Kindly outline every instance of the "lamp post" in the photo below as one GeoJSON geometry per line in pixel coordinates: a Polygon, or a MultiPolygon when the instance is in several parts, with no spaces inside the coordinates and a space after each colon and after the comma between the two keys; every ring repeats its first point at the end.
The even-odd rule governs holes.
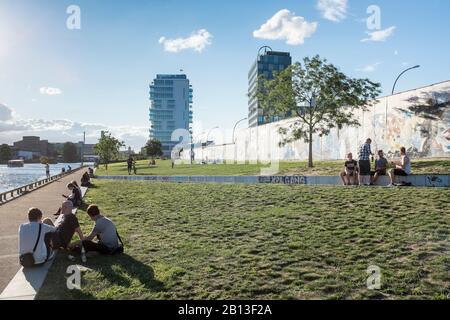
{"type": "MultiPolygon", "coordinates": [[[[394,95],[395,91],[395,88],[398,81],[401,77],[402,75],[411,70],[415,69],[420,68],[420,65],[416,65],[414,66],[409,68],[400,73],[398,77],[396,79],[393,86],[392,90],[391,95],[394,95]]],[[[387,120],[388,112],[389,96],[386,97],[385,116],[385,138],[386,136],[387,129],[388,123],[388,118],[387,120]]]]}
{"type": "Polygon", "coordinates": [[[395,81],[392,89],[392,95],[394,95],[396,85],[401,76],[407,72],[413,69],[421,68],[420,67],[420,65],[416,65],[416,66],[411,67],[405,70],[401,73],[400,74],[395,81]]]}
{"type": "Polygon", "coordinates": [[[232,143],[235,144],[235,132],[236,128],[238,125],[239,124],[244,121],[248,119],[247,117],[245,118],[244,118],[238,121],[235,125],[233,129],[232,139],[232,143]]]}
{"type": "Polygon", "coordinates": [[[207,144],[209,140],[209,136],[212,131],[219,128],[219,126],[215,126],[217,127],[213,127],[212,130],[211,128],[206,137],[206,142],[207,144]]]}

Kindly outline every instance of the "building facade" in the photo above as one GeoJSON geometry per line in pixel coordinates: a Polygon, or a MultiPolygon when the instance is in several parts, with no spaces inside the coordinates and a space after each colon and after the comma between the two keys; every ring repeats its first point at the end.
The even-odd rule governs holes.
{"type": "Polygon", "coordinates": [[[156,139],[160,141],[162,145],[164,156],[169,157],[175,145],[179,143],[178,141],[172,141],[172,133],[178,129],[184,129],[192,132],[193,113],[192,109],[193,97],[193,89],[186,75],[181,74],[175,75],[157,75],[150,86],[150,101],[149,116],[150,126],[149,135],[150,139],[156,139]]]}
{"type": "Polygon", "coordinates": [[[289,52],[277,52],[268,47],[262,47],[256,60],[252,66],[248,74],[248,95],[249,99],[248,104],[248,115],[249,127],[254,127],[284,119],[285,115],[266,117],[263,110],[260,108],[258,100],[255,96],[258,88],[258,80],[262,75],[266,79],[273,79],[273,71],[277,71],[279,72],[284,70],[292,64],[292,59],[289,52]]]}

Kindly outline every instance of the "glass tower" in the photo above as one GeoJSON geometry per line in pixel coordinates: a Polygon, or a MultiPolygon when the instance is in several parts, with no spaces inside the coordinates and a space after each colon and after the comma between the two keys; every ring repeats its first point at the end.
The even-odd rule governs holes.
{"type": "Polygon", "coordinates": [[[292,59],[289,52],[276,52],[267,47],[262,47],[266,50],[263,53],[259,52],[257,59],[252,66],[248,74],[248,83],[249,87],[248,92],[249,99],[248,106],[248,111],[249,127],[254,127],[268,123],[282,120],[286,116],[276,116],[266,117],[259,105],[258,99],[254,96],[257,89],[258,78],[262,75],[267,79],[273,79],[273,71],[282,71],[292,64],[292,59]]]}
{"type": "Polygon", "coordinates": [[[192,107],[193,99],[193,90],[186,75],[182,74],[176,75],[157,75],[150,86],[150,101],[149,116],[150,126],[149,135],[150,139],[156,139],[160,141],[162,145],[164,156],[169,157],[174,146],[180,142],[172,141],[171,136],[174,130],[181,129],[187,129],[190,133],[192,129],[193,115],[192,107]]]}

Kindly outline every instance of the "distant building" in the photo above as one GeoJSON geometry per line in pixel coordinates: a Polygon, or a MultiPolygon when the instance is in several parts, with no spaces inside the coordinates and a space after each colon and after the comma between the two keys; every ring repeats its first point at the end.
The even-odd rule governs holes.
{"type": "Polygon", "coordinates": [[[249,84],[248,93],[249,98],[248,105],[248,115],[249,127],[254,127],[284,119],[287,115],[272,116],[268,119],[259,105],[258,99],[254,96],[258,88],[258,80],[260,76],[264,76],[267,79],[273,79],[273,71],[283,71],[292,64],[292,59],[289,52],[277,52],[268,47],[262,47],[256,60],[252,66],[248,74],[248,86],[249,84]]]}
{"type": "Polygon", "coordinates": [[[12,147],[15,157],[20,157],[29,160],[40,158],[41,156],[50,157],[55,156],[55,150],[53,145],[46,140],[40,140],[40,137],[34,136],[24,136],[21,141],[14,142],[12,147]]]}
{"type": "Polygon", "coordinates": [[[177,129],[185,129],[191,131],[191,127],[193,120],[192,104],[193,94],[193,89],[186,75],[181,74],[175,75],[157,75],[150,86],[150,98],[151,104],[149,110],[149,116],[150,126],[149,135],[150,139],[156,139],[161,142],[164,156],[169,157],[174,146],[179,143],[171,139],[172,133],[177,129]]]}

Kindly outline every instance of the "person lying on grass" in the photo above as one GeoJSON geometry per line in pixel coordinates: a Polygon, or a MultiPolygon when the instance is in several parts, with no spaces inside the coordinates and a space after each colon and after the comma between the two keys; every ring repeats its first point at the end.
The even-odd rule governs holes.
{"type": "Polygon", "coordinates": [[[72,247],[74,251],[81,253],[81,246],[83,246],[86,252],[96,252],[102,254],[114,254],[123,252],[123,245],[114,223],[111,220],[100,214],[100,211],[97,205],[90,205],[87,210],[87,213],[91,219],[95,222],[94,226],[90,234],[84,238],[81,242],[75,243],[72,247]],[[97,242],[93,241],[97,237],[97,242]],[[121,245],[118,244],[120,240],[121,245]]]}
{"type": "Polygon", "coordinates": [[[67,200],[68,201],[63,202],[61,207],[56,214],[58,217],[54,225],[51,221],[46,223],[56,227],[56,230],[53,232],[51,240],[51,245],[54,250],[59,249],[66,249],[70,248],[70,243],[74,234],[77,233],[81,241],[84,239],[83,233],[80,227],[77,217],[72,213],[73,205],[71,201],[67,200]]]}

